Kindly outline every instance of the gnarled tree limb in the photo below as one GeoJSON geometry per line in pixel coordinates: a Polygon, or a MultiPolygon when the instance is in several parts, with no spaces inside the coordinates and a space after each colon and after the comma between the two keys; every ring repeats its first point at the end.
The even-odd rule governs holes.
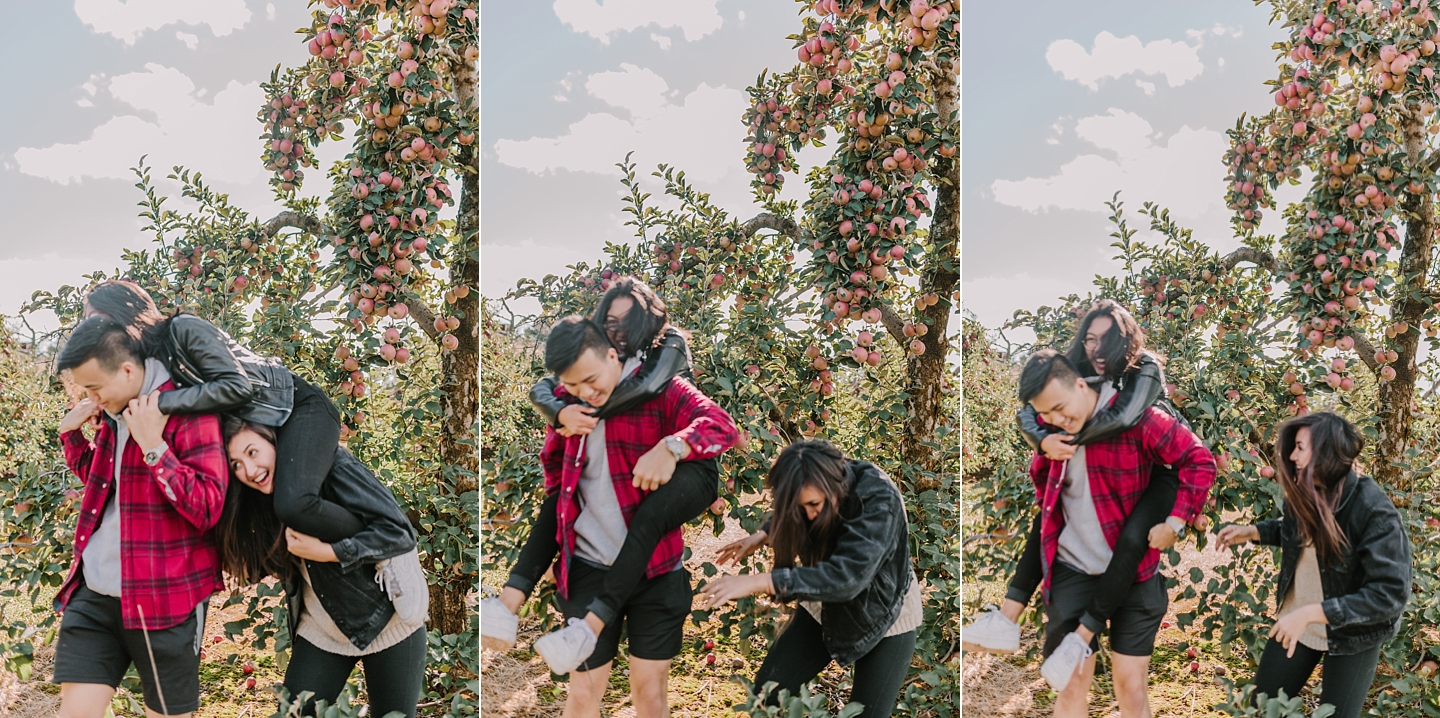
{"type": "Polygon", "coordinates": [[[793,239],[798,238],[800,233],[799,226],[792,219],[779,217],[767,212],[763,212],[739,226],[742,238],[748,238],[761,229],[769,229],[780,233],[793,239]]]}
{"type": "Polygon", "coordinates": [[[1227,272],[1232,269],[1240,262],[1249,262],[1255,264],[1272,272],[1278,272],[1278,265],[1273,254],[1248,247],[1242,247],[1221,258],[1219,268],[1221,273],[1227,272]]]}
{"type": "Polygon", "coordinates": [[[294,228],[318,235],[325,235],[325,230],[323,223],[317,217],[285,210],[261,225],[261,231],[264,237],[272,237],[280,230],[284,228],[294,228]]]}
{"type": "Polygon", "coordinates": [[[1352,331],[1347,334],[1355,343],[1354,347],[1361,360],[1367,365],[1372,372],[1378,375],[1381,365],[1376,361],[1374,356],[1376,352],[1374,345],[1361,333],[1357,331],[1352,331]]]}
{"type": "Polygon", "coordinates": [[[880,302],[878,306],[881,312],[882,322],[890,334],[904,351],[908,352],[909,338],[904,335],[903,330],[905,322],[899,314],[889,302],[880,302]]]}

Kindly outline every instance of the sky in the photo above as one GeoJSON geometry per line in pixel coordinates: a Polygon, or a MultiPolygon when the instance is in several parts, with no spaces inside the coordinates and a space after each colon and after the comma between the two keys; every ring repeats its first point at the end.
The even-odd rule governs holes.
{"type": "MultiPolygon", "coordinates": [[[[14,316],[33,291],[82,282],[81,274],[120,267],[123,249],[148,249],[153,239],[142,231],[136,204],[142,197],[129,170],[145,154],[158,181],[177,163],[199,172],[237,205],[266,220],[278,211],[261,164],[257,111],[264,99],[259,85],[278,64],[301,65],[309,58],[296,29],[309,23],[309,10],[303,0],[55,0],[51,2],[0,2],[0,22],[15,29],[8,44],[13,69],[7,73],[7,112],[0,113],[0,216],[5,217],[0,251],[0,314],[14,316]]],[[[316,156],[331,162],[347,151],[342,144],[325,143],[316,156]]],[[[323,180],[307,186],[313,196],[329,190],[323,180]]],[[[53,316],[32,319],[42,328],[53,328],[53,316]]],[[[176,184],[161,182],[162,190],[174,191],[176,184]]],[[[178,197],[166,206],[185,207],[178,197]]]]}
{"type": "MultiPolygon", "coordinates": [[[[1101,3],[1045,2],[1028,6],[1023,27],[1017,25],[1013,6],[1005,3],[967,3],[965,9],[963,110],[964,136],[963,300],[965,308],[992,329],[1001,325],[1017,310],[1056,304],[1057,297],[1090,291],[1096,274],[1113,275],[1119,271],[1105,202],[1119,189],[1132,218],[1145,200],[1169,207],[1177,221],[1219,252],[1237,247],[1223,202],[1225,133],[1243,113],[1263,113],[1273,106],[1265,80],[1275,77],[1275,51],[1270,47],[1283,36],[1279,27],[1269,25],[1269,9],[1247,0],[1216,0],[1200,3],[1109,1],[1101,3]]],[[[1293,189],[1279,194],[1281,201],[1294,201],[1299,193],[1293,189]]],[[[1275,231],[1270,211],[1261,231],[1275,231]]]]}
{"type": "MultiPolygon", "coordinates": [[[[632,242],[634,230],[624,226],[617,164],[633,149],[638,173],[646,177],[662,162],[680,169],[719,205],[744,220],[756,213],[743,164],[745,129],[740,119],[748,104],[745,90],[765,68],[787,69],[795,63],[793,42],[785,38],[796,29],[799,4],[782,0],[573,0],[486,4],[481,20],[482,257],[481,286],[484,295],[501,298],[521,278],[565,273],[565,265],[600,260],[606,242],[632,242]]],[[[799,156],[801,163],[824,163],[829,151],[811,149],[799,156]]],[[[805,189],[802,178],[792,177],[782,197],[801,197],[805,189]]],[[[515,308],[532,312],[534,305],[516,303],[515,308]]]]}

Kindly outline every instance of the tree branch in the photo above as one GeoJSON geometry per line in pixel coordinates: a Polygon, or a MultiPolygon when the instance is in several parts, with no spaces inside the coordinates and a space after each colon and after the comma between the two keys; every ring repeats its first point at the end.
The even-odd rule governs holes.
{"type": "Polygon", "coordinates": [[[1233,269],[1239,262],[1250,262],[1268,270],[1273,273],[1278,271],[1278,265],[1274,256],[1270,253],[1248,247],[1242,247],[1221,258],[1219,266],[1221,274],[1233,269]]]}
{"type": "Polygon", "coordinates": [[[1369,368],[1374,373],[1378,375],[1381,365],[1376,361],[1374,357],[1376,350],[1373,344],[1361,333],[1357,331],[1351,331],[1346,335],[1351,337],[1355,343],[1355,349],[1361,359],[1369,368]]]}
{"type": "Polygon", "coordinates": [[[748,238],[761,229],[769,229],[780,233],[793,239],[798,239],[800,233],[798,225],[790,218],[781,218],[767,212],[762,212],[740,226],[741,238],[748,238]]]}
{"type": "Polygon", "coordinates": [[[442,335],[434,327],[436,315],[424,300],[412,294],[406,296],[405,302],[412,318],[429,338],[438,344],[442,335]]]}
{"type": "Polygon", "coordinates": [[[909,338],[904,335],[903,328],[905,322],[891,304],[887,302],[881,302],[878,306],[880,310],[883,324],[894,339],[905,351],[909,351],[909,338]]]}
{"type": "Polygon", "coordinates": [[[294,228],[318,235],[324,235],[324,225],[320,220],[312,215],[306,215],[291,211],[285,211],[280,213],[273,218],[261,225],[261,231],[264,237],[272,237],[282,228],[294,228]]]}

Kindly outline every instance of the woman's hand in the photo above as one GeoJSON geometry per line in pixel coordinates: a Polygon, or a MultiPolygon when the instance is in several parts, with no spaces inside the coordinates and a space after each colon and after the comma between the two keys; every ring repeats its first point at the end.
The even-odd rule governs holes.
{"type": "Polygon", "coordinates": [[[62,418],[59,428],[61,434],[75,431],[88,424],[93,428],[98,429],[100,422],[100,413],[102,409],[100,404],[88,398],[83,398],[62,418]]]}
{"type": "Polygon", "coordinates": [[[168,422],[168,415],[161,413],[158,403],[159,391],[132,399],[123,414],[130,435],[141,449],[148,452],[163,443],[163,431],[168,422]]]}
{"type": "Polygon", "coordinates": [[[1066,439],[1074,438],[1066,434],[1050,433],[1041,443],[1041,452],[1049,459],[1053,461],[1068,461],[1076,452],[1076,447],[1066,439]]]}
{"type": "Polygon", "coordinates": [[[319,562],[339,562],[331,544],[321,541],[317,538],[303,534],[291,528],[285,528],[285,534],[288,552],[298,557],[319,562]]]}
{"type": "Polygon", "coordinates": [[[1295,646],[1299,644],[1299,639],[1311,623],[1327,624],[1328,620],[1324,613],[1322,605],[1317,603],[1301,607],[1287,614],[1278,620],[1271,630],[1270,637],[1274,639],[1287,649],[1287,657],[1293,657],[1295,646]]]}
{"type": "Polygon", "coordinates": [[[730,601],[759,593],[774,593],[773,585],[770,573],[723,576],[709,582],[700,591],[702,597],[700,603],[699,610],[710,610],[730,601]]]}
{"type": "Polygon", "coordinates": [[[717,553],[716,563],[722,565],[728,560],[733,565],[752,554],[760,548],[768,543],[769,536],[764,530],[758,530],[747,537],[723,546],[717,553]]]}
{"type": "Polygon", "coordinates": [[[1258,542],[1260,538],[1258,527],[1245,525],[1229,525],[1220,529],[1216,537],[1216,544],[1217,550],[1223,550],[1228,547],[1247,542],[1258,542]]]}
{"type": "Polygon", "coordinates": [[[563,408],[557,415],[557,420],[560,425],[556,430],[561,436],[568,437],[578,435],[589,435],[598,424],[598,420],[593,415],[597,412],[595,408],[578,404],[570,404],[563,408]]]}

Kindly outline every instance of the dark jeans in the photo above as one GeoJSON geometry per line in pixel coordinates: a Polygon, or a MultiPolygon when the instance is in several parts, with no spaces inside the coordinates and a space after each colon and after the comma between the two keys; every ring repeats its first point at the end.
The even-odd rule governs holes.
{"type": "MultiPolygon", "coordinates": [[[[793,618],[774,643],[757,673],[754,682],[757,690],[772,680],[778,684],[769,698],[770,705],[777,705],[779,690],[789,690],[791,695],[796,695],[802,686],[815,678],[833,659],[824,645],[821,626],[805,608],[797,608],[793,618]]],[[[856,661],[853,671],[851,692],[848,700],[865,706],[857,718],[885,718],[891,715],[914,653],[917,632],[913,631],[882,639],[870,652],[856,661]]]]}
{"type": "Polygon", "coordinates": [[[361,520],[347,509],[320,496],[320,490],[332,467],[336,448],[339,444],[340,420],[338,410],[321,390],[297,376],[295,380],[294,408],[286,423],[276,430],[276,463],[274,481],[274,506],[277,516],[286,526],[329,543],[352,536],[364,528],[361,520]]]}
{"type": "Polygon", "coordinates": [[[294,636],[293,654],[286,670],[284,685],[293,698],[303,691],[311,691],[315,696],[306,707],[305,715],[315,715],[313,699],[322,699],[333,704],[358,661],[363,664],[371,716],[381,717],[393,711],[403,712],[407,718],[414,718],[422,688],[427,654],[427,635],[423,626],[403,641],[382,651],[367,656],[343,656],[322,650],[300,636],[294,636]]]}
{"type": "Polygon", "coordinates": [[[1272,638],[1266,645],[1254,680],[1257,695],[1262,692],[1273,699],[1282,688],[1288,697],[1293,697],[1300,692],[1323,657],[1321,704],[1332,704],[1335,708],[1334,718],[1358,718],[1375,675],[1380,649],[1380,645],[1358,654],[1336,656],[1296,644],[1294,655],[1287,658],[1285,647],[1272,638]]]}
{"type": "MultiPolygon", "coordinates": [[[[655,490],[644,499],[629,523],[625,542],[606,575],[604,589],[587,608],[608,624],[613,621],[637,584],[645,577],[646,568],[662,536],[702,514],[717,497],[718,465],[715,459],[679,462],[670,481],[655,490]]],[[[556,509],[558,497],[547,498],[506,584],[529,594],[536,583],[553,562],[558,552],[556,509]]]]}
{"type": "MultiPolygon", "coordinates": [[[[1126,599],[1140,563],[1149,549],[1149,531],[1156,525],[1164,522],[1174,507],[1178,486],[1178,471],[1158,464],[1152,471],[1150,483],[1126,521],[1114,548],[1111,560],[1095,589],[1090,606],[1084,614],[1055,627],[1061,638],[1082,624],[1098,635],[1103,629],[1105,624],[1126,599]]],[[[1007,592],[1007,597],[1027,605],[1044,577],[1041,562],[1040,531],[1041,515],[1037,513],[1018,567],[1007,592]]]]}

